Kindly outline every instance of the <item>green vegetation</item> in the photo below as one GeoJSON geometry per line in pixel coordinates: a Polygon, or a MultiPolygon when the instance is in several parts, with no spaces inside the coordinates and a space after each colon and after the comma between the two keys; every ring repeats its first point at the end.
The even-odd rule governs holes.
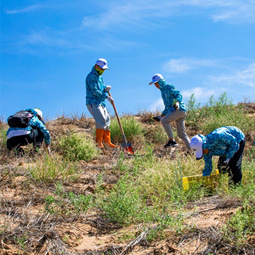
{"type": "Polygon", "coordinates": [[[28,167],[28,171],[30,174],[32,179],[39,182],[44,182],[48,183],[53,182],[60,180],[67,181],[73,181],[78,178],[80,169],[78,163],[74,163],[67,160],[63,160],[62,158],[58,157],[51,157],[46,154],[45,156],[37,158],[36,165],[33,165],[28,167]]]}
{"type": "Polygon", "coordinates": [[[80,160],[89,161],[96,157],[98,153],[98,151],[96,147],[94,142],[85,135],[84,135],[77,133],[69,133],[71,134],[64,135],[59,138],[58,143],[58,148],[60,149],[60,153],[63,154],[64,158],[65,158],[71,161],[75,161],[80,160]]]}
{"type": "MultiPolygon", "coordinates": [[[[131,116],[125,116],[120,118],[121,124],[123,128],[127,141],[132,142],[140,136],[141,138],[143,129],[142,124],[133,117],[131,116]]],[[[111,121],[110,130],[111,130],[112,140],[115,142],[123,143],[123,138],[121,133],[117,118],[113,118],[111,121]]]]}
{"type": "Polygon", "coordinates": [[[191,95],[187,105],[188,111],[188,115],[186,121],[187,125],[195,127],[203,133],[207,134],[219,127],[224,126],[235,126],[241,129],[245,133],[249,131],[254,124],[254,119],[250,118],[244,110],[242,105],[235,106],[231,102],[227,97],[226,93],[222,93],[217,100],[212,95],[210,98],[208,103],[203,107],[199,107],[202,105],[196,103],[194,95],[191,95]]]}
{"type": "Polygon", "coordinates": [[[46,196],[45,201],[45,211],[51,213],[49,214],[54,214],[64,216],[74,215],[87,212],[91,204],[92,200],[92,195],[88,195],[86,196],[82,194],[76,194],[72,192],[65,192],[63,186],[59,183],[58,182],[55,186],[56,190],[54,196],[50,195],[46,196]]]}
{"type": "MultiPolygon", "coordinates": [[[[250,117],[242,105],[234,106],[224,93],[216,100],[213,96],[204,107],[197,103],[193,94],[188,102],[187,130],[207,134],[216,128],[225,125],[231,125],[239,127],[247,136],[247,144],[243,159],[243,176],[242,185],[235,187],[227,186],[227,177],[221,175],[214,191],[200,184],[195,185],[187,191],[183,190],[182,176],[201,175],[204,165],[203,161],[197,161],[193,155],[185,155],[181,141],[179,148],[165,150],[161,148],[168,138],[161,125],[152,121],[149,112],[142,122],[139,117],[123,116],[121,120],[127,140],[131,142],[135,150],[135,156],[129,156],[120,150],[106,151],[99,151],[88,133],[78,133],[75,129],[67,133],[59,129],[53,140],[53,156],[39,153],[32,157],[28,154],[22,159],[26,164],[20,164],[21,159],[12,154],[9,158],[2,152],[1,161],[3,166],[0,174],[3,193],[13,187],[17,193],[21,194],[18,201],[14,195],[12,202],[8,196],[1,200],[2,215],[8,215],[8,220],[0,223],[0,238],[3,243],[12,243],[23,252],[32,253],[35,244],[30,237],[34,235],[33,231],[39,226],[38,235],[33,240],[38,240],[43,236],[48,235],[51,224],[69,224],[73,228],[79,218],[83,224],[90,223],[98,232],[110,234],[121,229],[123,234],[118,238],[127,242],[138,237],[142,233],[146,233],[146,241],[151,242],[169,238],[170,234],[184,239],[188,236],[202,235],[202,240],[213,240],[205,230],[200,230],[192,223],[187,223],[187,219],[200,213],[197,209],[198,204],[213,196],[222,202],[217,209],[231,207],[231,211],[218,227],[213,230],[218,242],[215,253],[211,250],[203,254],[215,254],[224,246],[229,254],[249,253],[251,240],[255,229],[254,213],[255,209],[255,148],[252,144],[255,138],[255,119],[250,117]],[[38,220],[29,220],[29,215],[17,214],[26,210],[35,200],[40,202],[44,217],[38,212],[38,220]],[[15,208],[22,202],[25,204],[19,211],[15,208]],[[52,222],[41,232],[48,219],[52,222]],[[9,221],[15,213],[13,226],[9,221]],[[21,189],[18,182],[22,182],[21,189]],[[35,194],[30,190],[36,190],[35,194]],[[34,222],[34,226],[29,227],[34,222]],[[32,197],[27,198],[28,194],[32,197]]],[[[114,143],[122,143],[123,140],[116,117],[110,126],[114,143]]],[[[0,124],[0,131],[1,152],[6,146],[6,126],[0,124]]],[[[80,120],[76,117],[75,122],[78,127],[89,125],[84,117],[80,120]]],[[[62,117],[61,122],[65,125],[73,124],[71,119],[66,120],[62,117]]],[[[215,172],[218,158],[213,157],[213,170],[215,172]]],[[[62,237],[67,243],[70,238],[62,237]]]]}

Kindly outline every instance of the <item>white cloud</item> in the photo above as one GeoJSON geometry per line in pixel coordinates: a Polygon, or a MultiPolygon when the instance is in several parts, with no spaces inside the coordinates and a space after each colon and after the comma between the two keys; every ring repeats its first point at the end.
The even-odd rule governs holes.
{"type": "Polygon", "coordinates": [[[163,70],[164,68],[166,72],[175,73],[182,73],[192,69],[195,69],[199,67],[208,67],[215,66],[217,62],[218,61],[212,60],[206,60],[200,59],[202,60],[196,59],[180,58],[182,59],[173,59],[169,60],[166,64],[163,65],[163,70]]]}
{"type": "Polygon", "coordinates": [[[206,101],[210,96],[214,95],[216,91],[214,90],[207,90],[209,89],[205,87],[201,88],[203,87],[197,87],[187,90],[181,92],[183,93],[181,93],[184,99],[185,98],[190,98],[191,95],[194,94],[195,98],[200,100],[202,101],[206,101]]]}
{"type": "Polygon", "coordinates": [[[25,13],[34,11],[40,9],[45,8],[45,6],[41,5],[30,5],[32,6],[28,6],[21,9],[17,9],[9,10],[10,9],[5,10],[5,13],[8,14],[12,14],[25,13]]]}
{"type": "Polygon", "coordinates": [[[163,110],[164,108],[164,104],[162,98],[158,99],[157,101],[153,102],[150,108],[151,111],[154,112],[158,112],[163,110]]]}
{"type": "Polygon", "coordinates": [[[250,64],[245,70],[239,71],[236,72],[231,75],[227,75],[213,76],[211,78],[211,82],[215,84],[221,83],[222,84],[230,86],[241,86],[243,85],[255,88],[255,63],[250,64]]]}
{"type": "Polygon", "coordinates": [[[242,1],[234,0],[228,0],[224,1],[220,0],[184,0],[180,1],[172,0],[164,1],[166,0],[146,0],[142,1],[130,0],[126,3],[120,2],[114,2],[114,4],[109,3],[105,11],[98,16],[87,16],[83,18],[82,25],[83,28],[96,25],[96,28],[106,28],[114,24],[114,26],[123,24],[132,23],[141,26],[153,18],[169,18],[170,16],[187,15],[194,15],[201,14],[201,10],[215,22],[223,21],[233,23],[241,23],[246,22],[251,23],[255,23],[255,5],[253,0],[246,0],[242,1]],[[98,21],[100,17],[100,23],[98,21]]]}

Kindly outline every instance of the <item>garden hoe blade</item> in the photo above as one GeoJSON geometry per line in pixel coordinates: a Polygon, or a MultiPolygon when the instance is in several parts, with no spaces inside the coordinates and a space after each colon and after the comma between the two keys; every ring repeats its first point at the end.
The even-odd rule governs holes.
{"type": "MultiPolygon", "coordinates": [[[[123,137],[124,143],[120,145],[124,148],[124,152],[131,154],[134,154],[133,147],[132,149],[131,143],[127,142],[126,139],[123,128],[122,127],[117,111],[115,105],[113,101],[112,103],[113,107],[118,121],[118,123],[120,127],[123,137]]],[[[111,94],[109,90],[108,93],[111,98],[111,94]]]]}

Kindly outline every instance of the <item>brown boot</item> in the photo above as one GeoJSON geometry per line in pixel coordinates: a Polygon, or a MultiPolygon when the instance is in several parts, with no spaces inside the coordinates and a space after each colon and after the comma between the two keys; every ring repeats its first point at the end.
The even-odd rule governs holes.
{"type": "Polygon", "coordinates": [[[103,129],[96,129],[96,142],[99,148],[104,148],[103,144],[102,143],[105,130],[103,129]]]}
{"type": "Polygon", "coordinates": [[[111,148],[115,148],[117,146],[111,143],[110,133],[112,133],[108,130],[104,130],[103,140],[107,146],[111,148]]]}

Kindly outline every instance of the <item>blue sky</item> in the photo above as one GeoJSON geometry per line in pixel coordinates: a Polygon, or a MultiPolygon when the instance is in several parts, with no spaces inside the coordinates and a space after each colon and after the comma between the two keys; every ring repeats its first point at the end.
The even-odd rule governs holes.
{"type": "MultiPolygon", "coordinates": [[[[182,94],[185,103],[193,92],[198,102],[206,103],[212,94],[217,98],[224,91],[236,103],[246,101],[255,102],[255,0],[224,0],[137,0],[121,1],[113,0],[103,1],[81,0],[37,0],[1,0],[1,44],[0,115],[3,120],[18,110],[30,107],[41,109],[48,120],[63,115],[79,115],[83,113],[89,116],[85,103],[85,78],[98,58],[106,58],[110,69],[103,74],[104,82],[112,86],[112,95],[119,113],[137,113],[144,110],[153,111],[163,108],[160,91],[148,84],[155,73],[161,73],[167,82],[173,84],[182,94]]],[[[107,109],[114,115],[112,107],[107,102],[107,109]]]]}

